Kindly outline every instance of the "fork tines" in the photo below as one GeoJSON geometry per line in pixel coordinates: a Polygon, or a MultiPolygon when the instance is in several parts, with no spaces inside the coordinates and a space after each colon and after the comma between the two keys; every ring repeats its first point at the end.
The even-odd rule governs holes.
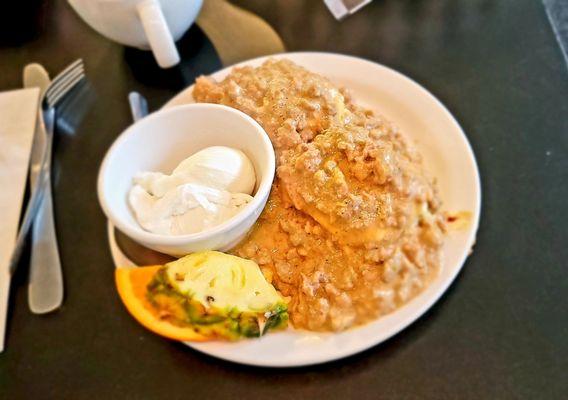
{"type": "Polygon", "coordinates": [[[83,59],[78,59],[68,66],[54,78],[50,86],[45,94],[45,100],[49,108],[55,107],[62,98],[81,80],[85,77],[83,59]]]}

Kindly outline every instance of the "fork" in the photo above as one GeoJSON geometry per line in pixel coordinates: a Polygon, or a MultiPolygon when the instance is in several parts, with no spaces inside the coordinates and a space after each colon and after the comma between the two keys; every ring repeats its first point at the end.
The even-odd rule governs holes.
{"type": "MultiPolygon", "coordinates": [[[[51,161],[56,108],[61,104],[68,94],[84,77],[84,67],[82,59],[78,59],[67,67],[55,77],[40,100],[42,112],[39,113],[40,127],[44,132],[46,140],[39,174],[26,209],[18,234],[14,250],[11,257],[9,270],[12,275],[18,264],[27,235],[38,212],[44,211],[53,218],[53,212],[52,207],[46,211],[44,204],[50,205],[51,197],[51,161]],[[48,202],[41,201],[46,197],[48,202]]],[[[56,237],[54,231],[52,237],[47,239],[57,248],[56,237]]]]}

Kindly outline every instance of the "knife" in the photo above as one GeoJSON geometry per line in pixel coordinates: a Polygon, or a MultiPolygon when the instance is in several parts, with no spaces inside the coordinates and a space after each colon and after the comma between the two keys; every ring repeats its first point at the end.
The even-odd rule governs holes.
{"type": "MultiPolygon", "coordinates": [[[[45,194],[34,221],[31,236],[31,255],[28,291],[28,302],[31,312],[38,314],[46,313],[56,309],[61,305],[63,298],[63,283],[60,259],[56,241],[47,239],[55,236],[55,227],[52,212],[43,212],[53,207],[51,197],[48,193],[51,189],[49,184],[45,189],[45,194]]],[[[41,125],[42,112],[40,103],[38,111],[38,117],[30,159],[30,185],[34,189],[41,169],[42,158],[46,144],[46,137],[41,125]]],[[[29,64],[24,69],[23,75],[24,87],[38,87],[40,91],[40,98],[51,82],[46,70],[40,64],[29,64]]]]}

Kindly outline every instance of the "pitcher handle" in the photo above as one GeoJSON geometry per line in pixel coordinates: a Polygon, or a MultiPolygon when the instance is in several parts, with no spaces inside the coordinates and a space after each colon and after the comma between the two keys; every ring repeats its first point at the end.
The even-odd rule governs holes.
{"type": "Polygon", "coordinates": [[[149,43],[155,58],[159,66],[163,68],[171,67],[179,63],[180,57],[174,42],[173,38],[159,4],[157,0],[145,0],[137,4],[137,11],[140,18],[149,43]]]}

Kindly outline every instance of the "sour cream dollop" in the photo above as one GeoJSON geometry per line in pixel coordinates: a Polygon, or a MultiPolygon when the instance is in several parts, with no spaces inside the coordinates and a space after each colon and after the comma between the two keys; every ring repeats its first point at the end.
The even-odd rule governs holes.
{"type": "Polygon", "coordinates": [[[133,186],[129,192],[128,201],[139,224],[147,231],[165,235],[181,235],[200,232],[220,224],[234,216],[252,200],[252,195],[256,182],[256,176],[252,162],[241,150],[223,146],[214,146],[203,149],[184,160],[169,175],[158,172],[140,172],[133,178],[133,186]]]}

